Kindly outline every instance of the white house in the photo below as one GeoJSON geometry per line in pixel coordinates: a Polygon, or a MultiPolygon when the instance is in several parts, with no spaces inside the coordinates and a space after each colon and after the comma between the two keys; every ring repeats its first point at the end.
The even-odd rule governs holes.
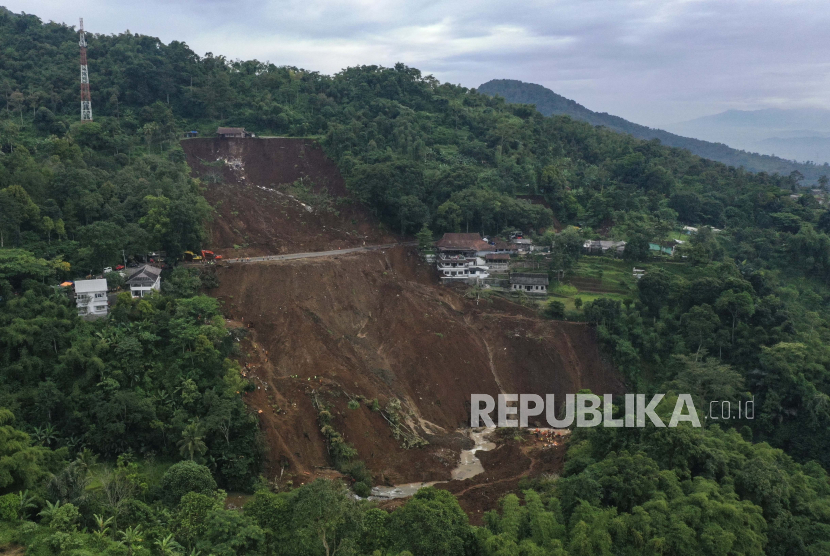
{"type": "Polygon", "coordinates": [[[76,303],[79,316],[106,316],[108,313],[108,306],[107,295],[108,287],[105,279],[93,279],[91,280],[78,280],[74,283],[76,303]]]}
{"type": "Polygon", "coordinates": [[[548,274],[538,273],[510,273],[510,289],[514,291],[523,291],[528,294],[546,295],[549,282],[548,274]]]}
{"type": "Polygon", "coordinates": [[[160,275],[162,269],[149,265],[144,265],[135,271],[127,278],[126,283],[129,287],[133,298],[138,298],[143,297],[153,291],[160,291],[161,285],[160,275]]]}

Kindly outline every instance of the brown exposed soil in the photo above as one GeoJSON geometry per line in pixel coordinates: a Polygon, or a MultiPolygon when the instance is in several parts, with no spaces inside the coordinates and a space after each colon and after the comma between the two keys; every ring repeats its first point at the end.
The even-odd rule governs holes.
{"type": "MultiPolygon", "coordinates": [[[[270,447],[269,478],[279,474],[280,467],[302,483],[331,465],[317,419],[316,403],[331,407],[335,428],[354,446],[380,483],[390,484],[449,479],[463,442],[455,429],[469,425],[470,394],[527,393],[564,395],[585,388],[614,394],[623,391],[618,375],[599,354],[593,328],[583,324],[538,320],[530,310],[499,299],[476,302],[437,284],[432,267],[421,262],[414,250],[402,247],[332,258],[217,267],[221,285],[214,293],[234,325],[244,326],[250,335],[242,344],[246,374],[256,382],[258,390],[246,395],[247,403],[257,410],[270,447]],[[421,449],[402,449],[383,416],[361,400],[359,409],[348,409],[348,401],[357,398],[370,400],[377,398],[382,407],[393,397],[401,400],[411,423],[431,444],[421,449]]],[[[505,470],[488,471],[515,477],[530,466],[525,459],[508,457],[505,470]]],[[[481,459],[497,457],[500,451],[481,459]]]]}
{"type": "MultiPolygon", "coordinates": [[[[238,356],[244,376],[256,386],[243,397],[258,416],[268,447],[267,478],[285,485],[304,483],[316,477],[337,477],[318,419],[321,407],[331,412],[333,427],[356,449],[378,485],[447,480],[438,486],[455,492],[475,523],[501,496],[516,489],[521,477],[561,471],[564,447],[507,439],[490,452],[477,452],[486,472],[465,481],[449,481],[461,451],[472,444],[458,429],[470,425],[470,394],[526,393],[564,395],[585,388],[604,393],[622,393],[621,378],[599,352],[594,329],[586,324],[539,320],[535,312],[498,297],[476,301],[464,297],[465,287],[441,287],[431,266],[423,263],[413,248],[397,247],[387,250],[296,260],[215,266],[220,286],[209,293],[221,301],[230,328],[244,329],[238,356]],[[384,409],[393,397],[402,401],[402,421],[429,443],[425,447],[404,449],[382,411],[373,410],[374,400],[384,409]]],[[[380,230],[362,207],[349,201],[340,172],[311,140],[270,138],[266,139],[190,139],[182,142],[194,175],[205,178],[205,196],[217,211],[211,227],[213,251],[228,258],[328,250],[394,242],[396,238],[380,230]],[[308,209],[287,185],[301,179],[329,203],[308,209]]],[[[396,499],[383,505],[391,508],[404,502],[396,499]]]]}
{"type": "Polygon", "coordinates": [[[325,156],[318,144],[308,139],[288,138],[204,139],[186,139],[181,142],[194,177],[201,178],[206,199],[216,211],[210,230],[209,246],[219,255],[241,257],[327,250],[373,244],[382,244],[396,241],[395,236],[380,229],[364,208],[349,197],[344,181],[336,165],[325,156]],[[291,186],[299,179],[316,195],[304,201],[291,186]]]}
{"type": "Polygon", "coordinates": [[[507,494],[518,491],[520,480],[525,477],[536,477],[562,473],[566,446],[562,444],[555,446],[534,440],[529,436],[520,442],[510,439],[501,439],[494,450],[486,452],[477,452],[476,456],[479,458],[485,471],[471,479],[442,483],[436,486],[452,492],[458,499],[461,506],[470,517],[473,524],[481,526],[483,514],[495,507],[498,500],[507,494]]]}
{"type": "Polygon", "coordinates": [[[26,551],[25,547],[13,543],[0,546],[0,555],[5,556],[23,556],[26,551]]]}

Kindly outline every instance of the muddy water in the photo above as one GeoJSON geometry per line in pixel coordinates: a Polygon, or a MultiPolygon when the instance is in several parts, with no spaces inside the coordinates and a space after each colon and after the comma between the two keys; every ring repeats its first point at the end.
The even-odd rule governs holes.
{"type": "Polygon", "coordinates": [[[465,480],[484,472],[484,469],[480,461],[474,454],[478,451],[489,451],[495,448],[496,444],[487,440],[489,436],[493,431],[490,429],[482,428],[480,429],[474,429],[469,432],[469,436],[474,442],[474,447],[469,450],[462,450],[460,457],[460,463],[452,472],[452,480],[465,480]]]}
{"type": "MultiPolygon", "coordinates": [[[[468,435],[474,442],[473,448],[461,451],[459,465],[451,473],[452,480],[465,480],[484,472],[484,469],[480,461],[474,454],[479,451],[488,451],[495,448],[496,444],[487,439],[494,429],[480,428],[468,430],[468,435]]],[[[443,481],[428,482],[410,483],[389,487],[381,486],[372,488],[372,493],[369,499],[379,500],[411,497],[421,488],[431,486],[443,481]]]]}

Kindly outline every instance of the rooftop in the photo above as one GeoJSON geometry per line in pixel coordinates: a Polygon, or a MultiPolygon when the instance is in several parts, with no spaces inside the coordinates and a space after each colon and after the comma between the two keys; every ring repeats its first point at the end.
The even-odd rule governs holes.
{"type": "Polygon", "coordinates": [[[469,250],[480,251],[489,249],[489,244],[483,241],[479,234],[475,233],[445,233],[443,237],[435,244],[439,249],[456,250],[469,250]]]}
{"type": "Polygon", "coordinates": [[[153,284],[161,273],[161,269],[150,265],[144,265],[135,271],[127,278],[126,282],[129,284],[133,283],[135,284],[149,282],[153,284]]]}
{"type": "Polygon", "coordinates": [[[245,134],[245,128],[233,127],[218,127],[218,128],[216,133],[221,135],[234,134],[245,134]]]}
{"type": "Polygon", "coordinates": [[[529,285],[543,285],[547,286],[549,283],[549,279],[547,274],[537,273],[510,273],[510,284],[529,285]]]}
{"type": "Polygon", "coordinates": [[[104,292],[108,290],[107,282],[106,279],[94,279],[90,280],[75,280],[75,293],[77,294],[81,293],[104,292]]]}

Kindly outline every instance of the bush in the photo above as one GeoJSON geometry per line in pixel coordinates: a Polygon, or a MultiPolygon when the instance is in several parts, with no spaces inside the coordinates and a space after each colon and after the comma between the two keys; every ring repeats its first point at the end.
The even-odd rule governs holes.
{"type": "Polygon", "coordinates": [[[121,287],[125,286],[125,280],[119,272],[107,272],[104,276],[107,282],[107,286],[109,290],[114,290],[121,287]]]}
{"type": "Polygon", "coordinates": [[[52,515],[49,524],[50,528],[66,533],[71,533],[77,530],[77,524],[80,519],[80,513],[75,505],[68,503],[57,508],[52,515]]]}
{"type": "Polygon", "coordinates": [[[176,505],[187,492],[194,492],[206,495],[211,495],[217,486],[208,468],[191,461],[184,461],[173,465],[165,472],[161,483],[164,501],[171,505],[176,505]]]}
{"type": "Polygon", "coordinates": [[[339,470],[350,477],[357,482],[362,482],[371,487],[373,482],[371,473],[363,461],[355,460],[343,465],[341,465],[339,470]]]}
{"type": "Polygon", "coordinates": [[[18,517],[19,497],[14,494],[10,493],[0,497],[0,521],[16,521],[18,517]]]}
{"type": "Polygon", "coordinates": [[[348,408],[351,410],[356,410],[360,408],[360,403],[356,400],[350,400],[348,403],[348,408]]]}
{"type": "Polygon", "coordinates": [[[363,498],[367,498],[371,493],[371,487],[364,482],[360,481],[354,484],[353,487],[355,494],[363,498]]]}
{"type": "Polygon", "coordinates": [[[565,315],[565,304],[559,301],[551,300],[547,304],[544,308],[543,313],[545,317],[552,319],[563,319],[565,315]]]}

